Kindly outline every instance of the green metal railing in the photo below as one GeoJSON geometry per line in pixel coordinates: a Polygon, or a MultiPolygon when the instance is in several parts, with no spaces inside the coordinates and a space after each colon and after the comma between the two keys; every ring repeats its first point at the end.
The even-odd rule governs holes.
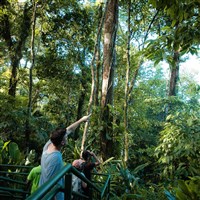
{"type": "Polygon", "coordinates": [[[0,165],[0,199],[3,197],[7,200],[20,200],[24,199],[29,200],[48,200],[52,199],[59,192],[64,192],[64,200],[71,200],[73,195],[74,199],[75,198],[81,199],[96,200],[96,199],[107,200],[109,199],[110,187],[110,175],[104,174],[100,174],[96,173],[92,174],[92,181],[90,181],[84,176],[75,168],[70,164],[64,167],[53,177],[47,182],[40,187],[34,193],[30,195],[30,191],[26,191],[26,179],[30,170],[32,167],[12,165],[0,165]],[[72,191],[72,173],[78,177],[88,185],[90,189],[89,196],[79,193],[72,191]],[[61,178],[64,178],[65,181],[64,186],[59,185],[58,183],[61,178]],[[1,183],[6,183],[2,185],[1,183]],[[13,168],[13,170],[9,169],[13,168]]]}
{"type": "Polygon", "coordinates": [[[30,171],[33,167],[31,166],[12,165],[4,164],[0,164],[0,199],[13,200],[17,200],[17,199],[21,200],[26,198],[30,193],[27,189],[26,180],[27,177],[30,171]]]}
{"type": "Polygon", "coordinates": [[[95,174],[96,177],[100,176],[104,176],[104,183],[102,182],[91,182],[70,164],[68,164],[68,165],[64,167],[51,179],[40,187],[39,187],[37,191],[36,191],[25,200],[49,200],[53,198],[58,192],[63,192],[64,194],[64,199],[66,200],[70,200],[72,199],[72,195],[77,197],[78,195],[79,199],[88,199],[90,200],[95,199],[109,200],[110,185],[110,175],[102,174],[95,174]],[[71,185],[72,179],[72,174],[76,175],[78,177],[88,185],[90,189],[90,193],[89,196],[86,196],[72,191],[72,183],[71,185]],[[64,187],[58,184],[59,180],[64,177],[65,181],[64,187]]]}

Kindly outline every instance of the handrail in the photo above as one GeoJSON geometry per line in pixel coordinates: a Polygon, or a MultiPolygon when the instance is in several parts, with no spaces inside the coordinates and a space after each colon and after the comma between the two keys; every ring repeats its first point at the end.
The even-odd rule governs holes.
{"type": "Polygon", "coordinates": [[[59,185],[55,185],[57,186],[54,186],[52,190],[50,190],[52,191],[48,193],[43,199],[44,200],[52,199],[55,195],[60,189],[59,185]]]}
{"type": "Polygon", "coordinates": [[[0,171],[0,174],[6,174],[19,175],[28,175],[30,173],[26,172],[12,172],[4,171],[0,171]]]}
{"type": "Polygon", "coordinates": [[[0,183],[1,181],[1,180],[8,181],[13,183],[17,183],[23,185],[27,185],[27,183],[25,182],[14,180],[13,179],[1,176],[0,177],[0,183]]]}
{"type": "MultiPolygon", "coordinates": [[[[40,200],[46,195],[48,191],[54,187],[57,183],[66,173],[70,171],[71,165],[72,164],[68,164],[68,165],[64,167],[55,175],[48,181],[45,183],[40,187],[35,192],[29,196],[26,200],[32,200],[32,199],[36,200],[40,200]]],[[[60,189],[62,189],[62,186],[59,186],[60,189]]]]}
{"type": "MultiPolygon", "coordinates": [[[[25,199],[28,200],[46,200],[50,199],[59,192],[64,192],[65,198],[66,199],[71,199],[71,194],[75,192],[72,191],[71,184],[68,183],[71,183],[71,173],[75,175],[83,181],[89,186],[101,195],[98,196],[102,199],[104,196],[107,188],[109,193],[109,189],[110,175],[107,175],[107,178],[103,188],[101,188],[89,180],[83,175],[75,168],[70,164],[68,164],[68,165],[64,167],[55,175],[48,181],[38,188],[37,191],[36,191],[27,198],[25,199]],[[57,184],[60,179],[65,176],[65,188],[62,186],[58,184],[57,184]]],[[[106,174],[101,174],[104,175],[106,174]]]]}
{"type": "Polygon", "coordinates": [[[25,199],[23,197],[18,195],[14,195],[13,193],[6,191],[2,194],[5,194],[2,196],[7,197],[8,197],[9,200],[11,196],[13,198],[15,199],[13,200],[21,199],[25,199]]]}
{"type": "Polygon", "coordinates": [[[27,175],[28,175],[33,166],[14,165],[6,164],[0,164],[0,198],[6,199],[6,197],[17,200],[17,199],[21,200],[26,198],[24,197],[30,194],[30,192],[28,190],[26,182],[27,175]]]}
{"type": "Polygon", "coordinates": [[[86,184],[92,187],[97,191],[100,193],[101,193],[101,189],[99,188],[90,181],[84,176],[74,167],[72,167],[71,170],[71,172],[86,183],[88,183],[86,184]]]}
{"type": "MultiPolygon", "coordinates": [[[[102,199],[104,195],[107,187],[109,186],[110,179],[110,175],[108,175],[107,179],[101,193],[101,197],[102,199]]],[[[109,188],[108,187],[108,189],[109,189],[109,188]]]]}
{"type": "MultiPolygon", "coordinates": [[[[53,198],[58,192],[63,192],[64,194],[65,200],[70,200],[72,197],[72,195],[80,198],[81,199],[105,199],[109,199],[110,185],[109,187],[110,181],[110,175],[108,174],[93,173],[91,174],[96,175],[95,179],[91,181],[86,178],[83,174],[70,164],[67,164],[69,165],[63,167],[60,171],[49,180],[40,187],[32,194],[25,199],[27,200],[49,200],[53,198]],[[92,192],[88,195],[90,196],[85,196],[85,194],[80,194],[82,193],[72,191],[72,173],[83,181],[90,187],[91,191],[92,192]],[[64,186],[59,184],[60,179],[65,177],[65,182],[64,186]],[[101,181],[98,177],[98,176],[106,176],[101,181]],[[95,181],[96,178],[100,181],[95,181]]],[[[2,174],[1,178],[1,182],[3,181],[7,181],[12,182],[18,184],[24,185],[27,184],[13,178],[5,177],[4,178],[3,174],[8,174],[12,175],[12,174],[16,175],[22,173],[21,175],[26,175],[29,173],[17,172],[13,172],[11,167],[16,168],[20,168],[24,170],[23,168],[32,168],[32,166],[9,165],[7,164],[0,164],[0,168],[8,168],[12,170],[10,171],[0,171],[1,175],[2,174]]],[[[20,199],[24,199],[24,194],[30,194],[29,192],[22,189],[12,188],[14,189],[7,187],[0,187],[1,191],[4,196],[6,196],[6,192],[8,192],[7,194],[8,198],[9,196],[16,197],[16,199],[20,199]],[[17,198],[16,194],[20,192],[23,196],[20,196],[17,198]]]]}
{"type": "Polygon", "coordinates": [[[0,164],[0,167],[7,167],[20,168],[32,168],[35,166],[23,165],[16,165],[4,164],[0,164]]]}
{"type": "Polygon", "coordinates": [[[12,174],[17,175],[15,174],[20,175],[26,176],[28,175],[30,170],[35,166],[29,166],[17,165],[1,164],[0,165],[0,174],[12,174]],[[28,169],[29,171],[27,172],[16,171],[19,170],[21,170],[19,169],[24,170],[28,169]],[[8,168],[12,170],[16,170],[14,171],[8,171],[8,168]]]}
{"type": "Polygon", "coordinates": [[[0,185],[0,190],[3,191],[17,192],[25,194],[29,193],[25,191],[20,189],[15,189],[2,187],[0,185]]]}

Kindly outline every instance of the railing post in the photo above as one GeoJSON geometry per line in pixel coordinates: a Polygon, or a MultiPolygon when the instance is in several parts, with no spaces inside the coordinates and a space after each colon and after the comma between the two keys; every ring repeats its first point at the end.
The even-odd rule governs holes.
{"type": "Polygon", "coordinates": [[[68,172],[65,176],[65,182],[64,195],[64,199],[67,200],[71,200],[72,192],[72,176],[71,171],[69,174],[68,172]]]}
{"type": "Polygon", "coordinates": [[[92,199],[93,195],[93,190],[90,186],[89,188],[89,199],[92,200],[93,198],[92,199]]]}
{"type": "Polygon", "coordinates": [[[108,196],[107,200],[111,199],[110,198],[110,180],[109,178],[108,187],[108,196]]]}

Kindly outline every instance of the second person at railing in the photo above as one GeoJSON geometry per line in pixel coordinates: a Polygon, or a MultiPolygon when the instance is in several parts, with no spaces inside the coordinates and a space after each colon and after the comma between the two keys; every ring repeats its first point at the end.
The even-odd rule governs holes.
{"type": "MultiPolygon", "coordinates": [[[[92,171],[96,166],[100,165],[100,161],[96,155],[92,152],[88,150],[84,150],[82,153],[82,157],[83,163],[82,161],[83,172],[85,175],[85,177],[91,181],[91,175],[92,171]]],[[[83,190],[86,196],[89,196],[89,186],[85,187],[87,188],[83,188],[83,190]]]]}

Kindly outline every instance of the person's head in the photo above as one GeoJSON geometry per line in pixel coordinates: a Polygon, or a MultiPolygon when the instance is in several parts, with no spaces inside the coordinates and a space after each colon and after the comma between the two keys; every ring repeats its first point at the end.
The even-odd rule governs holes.
{"type": "Polygon", "coordinates": [[[91,155],[89,151],[85,150],[82,152],[82,158],[86,161],[88,161],[90,159],[91,155]]]}
{"type": "Polygon", "coordinates": [[[76,169],[81,170],[82,170],[82,165],[83,161],[81,159],[77,159],[73,161],[72,166],[74,166],[76,169]]]}
{"type": "Polygon", "coordinates": [[[66,144],[66,137],[65,139],[66,129],[64,128],[58,128],[56,129],[51,133],[50,138],[51,142],[57,147],[62,146],[66,144]]]}

